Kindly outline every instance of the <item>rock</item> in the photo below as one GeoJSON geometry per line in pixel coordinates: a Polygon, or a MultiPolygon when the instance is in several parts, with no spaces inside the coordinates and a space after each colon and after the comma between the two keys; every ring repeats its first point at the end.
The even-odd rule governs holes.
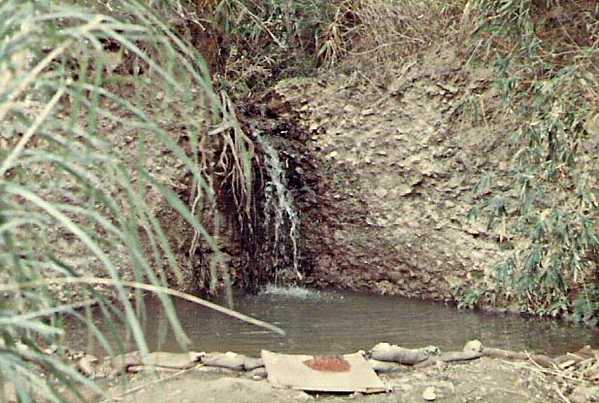
{"type": "Polygon", "coordinates": [[[236,371],[240,371],[244,370],[244,368],[246,357],[242,355],[235,354],[235,353],[228,352],[226,353],[212,353],[205,356],[201,357],[201,362],[206,366],[210,366],[215,367],[224,368],[236,371]]]}
{"type": "Polygon", "coordinates": [[[466,343],[463,349],[463,352],[474,352],[478,353],[482,352],[483,348],[483,347],[482,343],[478,340],[474,339],[475,340],[471,340],[466,343]]]}
{"type": "Polygon", "coordinates": [[[370,358],[372,359],[368,359],[368,362],[375,372],[379,373],[383,373],[396,372],[402,370],[403,368],[399,363],[393,362],[382,361],[370,358]]]}
{"type": "MultiPolygon", "coordinates": [[[[52,355],[56,353],[58,350],[58,345],[54,343],[53,342],[50,346],[45,349],[44,348],[44,353],[48,355],[52,355]]],[[[2,340],[1,338],[0,341],[2,340]]]]}
{"type": "Polygon", "coordinates": [[[251,371],[259,368],[264,367],[264,363],[262,359],[261,358],[249,357],[245,357],[244,355],[244,369],[247,371],[251,371]]]}
{"type": "Polygon", "coordinates": [[[222,367],[204,366],[203,364],[202,366],[198,366],[195,370],[202,373],[209,373],[228,374],[234,374],[238,371],[236,371],[222,367]]]}
{"type": "Polygon", "coordinates": [[[150,372],[148,373],[157,372],[174,372],[178,371],[176,368],[156,366],[150,365],[132,365],[127,368],[127,372],[129,373],[136,374],[144,372],[150,372]]]}
{"type": "Polygon", "coordinates": [[[369,108],[368,109],[362,110],[361,114],[363,115],[361,116],[368,116],[375,115],[376,113],[375,109],[369,108]]]}
{"type": "Polygon", "coordinates": [[[436,400],[437,397],[435,392],[435,388],[431,386],[430,386],[426,388],[422,394],[422,398],[427,401],[432,401],[436,400]]]}
{"type": "Polygon", "coordinates": [[[196,365],[203,353],[190,352],[188,353],[179,353],[157,352],[153,352],[148,355],[145,363],[152,366],[176,369],[187,369],[196,365]]]}
{"type": "Polygon", "coordinates": [[[350,114],[357,114],[358,110],[358,108],[353,105],[349,104],[347,104],[343,107],[343,111],[350,114]]]}
{"type": "Polygon", "coordinates": [[[454,86],[447,83],[441,82],[436,82],[436,85],[442,89],[452,94],[456,94],[459,90],[458,88],[454,86]]]}
{"type": "Polygon", "coordinates": [[[268,375],[266,370],[263,366],[254,369],[248,372],[249,379],[250,378],[254,380],[258,380],[265,379],[268,375]]]}
{"type": "Polygon", "coordinates": [[[98,358],[90,354],[86,354],[81,358],[78,361],[76,365],[76,369],[85,376],[91,378],[95,377],[95,368],[99,362],[98,358]]]}
{"type": "Polygon", "coordinates": [[[462,351],[456,351],[454,352],[447,352],[439,355],[431,356],[424,361],[418,363],[414,365],[417,368],[425,368],[429,366],[436,365],[443,365],[450,362],[468,361],[483,357],[483,353],[479,352],[470,351],[466,352],[462,351]]]}
{"type": "Polygon", "coordinates": [[[593,368],[587,371],[584,375],[587,380],[594,382],[599,382],[599,367],[597,368],[593,368]]]}
{"type": "Polygon", "coordinates": [[[376,360],[391,362],[394,362],[405,365],[413,365],[425,360],[431,356],[440,354],[440,349],[435,346],[429,346],[418,349],[408,349],[395,345],[391,345],[387,343],[378,343],[371,351],[371,357],[376,360]]]}

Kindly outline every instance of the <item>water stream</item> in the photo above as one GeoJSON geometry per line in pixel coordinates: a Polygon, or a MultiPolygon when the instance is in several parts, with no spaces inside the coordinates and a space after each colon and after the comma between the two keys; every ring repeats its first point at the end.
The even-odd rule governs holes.
{"type": "Polygon", "coordinates": [[[299,216],[295,207],[293,197],[287,187],[286,175],[277,150],[270,142],[267,137],[257,137],[265,153],[265,167],[269,177],[265,187],[264,209],[265,221],[264,226],[267,232],[272,235],[270,253],[273,258],[273,270],[285,269],[287,265],[291,265],[295,274],[299,280],[303,280],[299,269],[298,242],[300,231],[299,216]],[[291,251],[287,250],[290,245],[291,251]]]}
{"type": "MultiPolygon", "coordinates": [[[[236,308],[240,311],[277,325],[286,330],[287,335],[283,337],[228,317],[203,307],[179,300],[174,303],[192,343],[189,348],[196,351],[232,351],[258,356],[261,349],[292,353],[321,354],[336,354],[367,350],[379,342],[387,342],[409,347],[438,346],[444,351],[461,350],[466,341],[476,338],[488,346],[521,351],[525,350],[557,355],[576,350],[587,344],[599,349],[599,329],[591,329],[535,319],[526,319],[516,315],[493,315],[470,311],[461,312],[437,303],[414,300],[398,297],[349,292],[270,288],[258,295],[236,296],[236,308]]],[[[149,299],[147,309],[148,315],[144,325],[152,350],[180,351],[179,346],[170,332],[163,311],[156,299],[149,299]]],[[[86,338],[84,329],[75,329],[68,335],[83,349],[94,351],[98,346],[81,345],[86,338]]]]}

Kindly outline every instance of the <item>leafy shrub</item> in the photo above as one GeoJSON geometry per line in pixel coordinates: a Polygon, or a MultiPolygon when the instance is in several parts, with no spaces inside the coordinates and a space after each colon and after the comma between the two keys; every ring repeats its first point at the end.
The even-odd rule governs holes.
{"type": "Polygon", "coordinates": [[[514,246],[511,256],[497,265],[498,291],[518,302],[524,311],[553,316],[566,314],[582,302],[575,298],[584,298],[587,315],[578,316],[580,320],[599,310],[596,300],[587,296],[594,295],[598,274],[596,260],[599,243],[597,231],[596,200],[597,183],[588,163],[592,145],[587,127],[595,118],[597,79],[591,68],[597,43],[584,42],[595,33],[596,27],[589,25],[568,42],[541,40],[568,31],[568,27],[547,25],[547,21],[555,13],[586,13],[573,5],[566,11],[556,2],[513,1],[500,3],[481,0],[472,3],[479,13],[473,39],[473,54],[484,60],[493,59],[498,78],[497,84],[501,91],[506,107],[515,112],[520,123],[510,142],[513,157],[507,184],[500,188],[484,178],[485,185],[475,190],[475,196],[483,199],[482,208],[499,239],[514,246]],[[588,287],[589,291],[575,297],[580,287],[588,287]],[[569,55],[568,60],[556,56],[563,52],[569,55]]]}

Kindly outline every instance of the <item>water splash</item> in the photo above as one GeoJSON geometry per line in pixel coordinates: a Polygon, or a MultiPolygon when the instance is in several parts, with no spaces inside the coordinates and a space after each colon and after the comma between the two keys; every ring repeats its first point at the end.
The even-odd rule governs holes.
{"type": "Polygon", "coordinates": [[[282,298],[306,299],[332,299],[335,294],[324,294],[319,291],[296,286],[284,287],[279,286],[272,284],[267,284],[265,288],[261,291],[260,295],[265,295],[282,298]]]}
{"type": "MultiPolygon", "coordinates": [[[[293,197],[287,187],[286,176],[278,152],[275,147],[271,145],[267,138],[263,137],[259,139],[265,154],[265,166],[269,177],[265,185],[265,204],[264,208],[265,218],[264,226],[268,234],[272,234],[272,250],[275,266],[280,266],[279,262],[286,264],[291,262],[295,274],[300,281],[304,278],[299,270],[298,244],[300,229],[300,223],[293,197]],[[291,257],[287,250],[288,246],[291,246],[291,257]]],[[[276,278],[279,273],[274,273],[276,278]]]]}

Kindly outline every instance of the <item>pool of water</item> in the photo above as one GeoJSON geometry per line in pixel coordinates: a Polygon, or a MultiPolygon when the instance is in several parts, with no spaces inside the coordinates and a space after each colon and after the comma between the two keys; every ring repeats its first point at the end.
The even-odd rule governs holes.
{"type": "MultiPolygon", "coordinates": [[[[184,328],[192,343],[189,348],[196,351],[232,351],[257,356],[261,349],[290,353],[319,354],[337,354],[369,349],[380,341],[412,348],[433,345],[440,347],[442,351],[460,350],[467,341],[475,338],[492,347],[557,355],[577,350],[587,344],[599,349],[599,330],[536,319],[529,319],[514,315],[487,314],[471,311],[460,311],[438,303],[388,296],[351,292],[269,288],[260,295],[236,296],[236,310],[281,327],[288,333],[284,337],[203,307],[179,299],[174,302],[184,328]]],[[[147,302],[147,313],[144,324],[151,350],[181,351],[170,330],[163,311],[157,299],[149,298],[147,302]]],[[[82,345],[87,338],[84,330],[74,328],[68,335],[80,348],[94,351],[98,346],[82,345]]]]}

